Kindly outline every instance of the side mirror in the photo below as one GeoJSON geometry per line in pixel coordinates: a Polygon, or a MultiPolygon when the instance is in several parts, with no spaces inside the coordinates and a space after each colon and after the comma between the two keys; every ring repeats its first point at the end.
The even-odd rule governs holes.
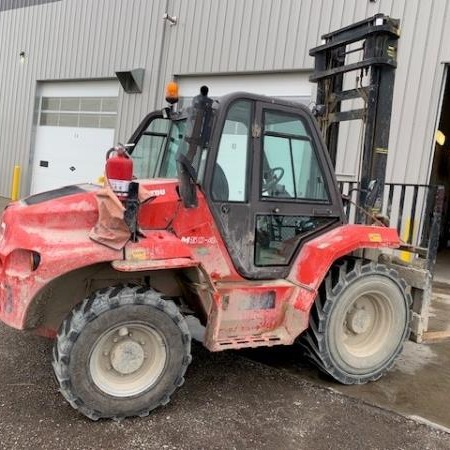
{"type": "Polygon", "coordinates": [[[207,146],[209,142],[211,132],[213,115],[212,112],[212,108],[213,100],[207,96],[209,91],[208,86],[202,86],[200,89],[200,94],[194,97],[191,108],[189,108],[189,113],[187,123],[187,127],[185,136],[185,140],[191,145],[199,146],[203,148],[207,146]]]}
{"type": "Polygon", "coordinates": [[[189,145],[186,155],[180,152],[177,157],[178,171],[180,182],[179,192],[185,208],[193,208],[197,206],[197,189],[196,185],[197,175],[192,165],[197,153],[208,145],[211,133],[213,115],[212,110],[213,100],[208,97],[208,87],[202,86],[200,90],[200,94],[193,98],[192,106],[189,110],[185,136],[185,140],[189,145]]]}

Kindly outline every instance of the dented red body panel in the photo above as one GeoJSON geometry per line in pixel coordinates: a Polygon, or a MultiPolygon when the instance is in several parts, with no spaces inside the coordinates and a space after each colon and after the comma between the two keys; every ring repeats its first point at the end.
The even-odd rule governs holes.
{"type": "Polygon", "coordinates": [[[98,218],[95,189],[31,205],[21,202],[14,203],[3,213],[0,240],[0,319],[12,327],[23,329],[26,325],[27,313],[36,296],[53,279],[79,268],[102,262],[110,262],[114,269],[121,272],[132,272],[199,267],[206,280],[212,302],[209,310],[205,343],[210,350],[291,343],[308,325],[309,312],[319,287],[332,263],[338,258],[360,248],[398,247],[400,243],[396,230],[380,227],[347,225],[336,228],[304,244],[292,266],[288,277],[284,280],[249,281],[240,276],[234,266],[202,192],[198,191],[198,208],[185,209],[177,193],[177,180],[156,179],[140,181],[144,188],[155,198],[140,207],[139,224],[145,236],[136,243],[127,243],[123,251],[113,250],[89,239],[89,232],[96,223],[98,218]],[[33,255],[39,255],[38,267],[33,271],[33,255]]]}
{"type": "Polygon", "coordinates": [[[27,207],[23,202],[17,202],[9,206],[3,213],[2,220],[3,234],[0,241],[0,319],[12,327],[22,329],[25,325],[27,310],[39,291],[53,279],[63,274],[95,262],[110,261],[122,257],[122,253],[97,244],[89,239],[88,233],[96,222],[98,214],[94,191],[61,198],[27,207]],[[31,250],[40,255],[39,267],[36,271],[31,270],[30,260],[31,250]],[[18,252],[25,256],[18,261],[15,256],[18,252]]]}

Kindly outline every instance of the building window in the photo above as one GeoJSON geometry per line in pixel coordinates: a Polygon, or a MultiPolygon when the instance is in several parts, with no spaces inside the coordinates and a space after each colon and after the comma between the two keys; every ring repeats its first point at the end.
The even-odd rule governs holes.
{"type": "Polygon", "coordinates": [[[114,129],[116,122],[118,97],[42,97],[40,110],[39,125],[44,126],[74,127],[87,128],[99,128],[114,129]]]}

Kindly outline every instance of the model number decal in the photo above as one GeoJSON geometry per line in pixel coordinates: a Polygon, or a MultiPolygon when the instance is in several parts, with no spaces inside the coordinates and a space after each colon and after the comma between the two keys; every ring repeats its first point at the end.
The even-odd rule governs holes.
{"type": "Polygon", "coordinates": [[[210,237],[200,236],[183,236],[185,237],[181,237],[181,241],[186,244],[193,245],[213,245],[217,244],[217,240],[214,236],[210,237]]]}

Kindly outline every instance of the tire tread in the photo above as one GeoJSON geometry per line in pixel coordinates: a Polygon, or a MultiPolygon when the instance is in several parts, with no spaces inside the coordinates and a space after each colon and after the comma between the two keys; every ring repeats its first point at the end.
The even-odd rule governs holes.
{"type": "Polygon", "coordinates": [[[348,285],[357,279],[372,274],[379,274],[387,277],[394,281],[405,294],[408,306],[411,307],[412,301],[411,295],[407,290],[407,283],[399,277],[397,271],[379,263],[363,261],[362,259],[354,259],[341,261],[332,267],[324,281],[311,310],[308,330],[301,336],[300,343],[307,358],[321,370],[342,384],[361,384],[379,379],[392,367],[397,356],[401,353],[405,340],[409,337],[411,312],[408,315],[408,321],[402,341],[397,350],[384,367],[375,373],[368,376],[349,375],[333,364],[331,356],[326,344],[325,337],[328,317],[334,304],[348,285]]]}
{"type": "Polygon", "coordinates": [[[135,416],[145,417],[156,407],[166,405],[174,392],[184,381],[184,376],[188,366],[192,360],[191,351],[191,338],[187,324],[174,302],[170,300],[162,300],[161,296],[157,291],[150,289],[142,290],[139,286],[122,285],[99,290],[75,307],[61,325],[57,335],[52,354],[52,364],[55,376],[59,386],[59,390],[72,407],[78,410],[93,421],[103,418],[121,420],[126,416],[119,415],[109,416],[88,407],[84,403],[73,391],[69,372],[70,352],[81,331],[87,323],[104,312],[120,306],[134,304],[152,306],[162,311],[169,316],[180,330],[185,354],[179,375],[168,392],[165,392],[154,407],[138,410],[126,417],[135,416]]]}

